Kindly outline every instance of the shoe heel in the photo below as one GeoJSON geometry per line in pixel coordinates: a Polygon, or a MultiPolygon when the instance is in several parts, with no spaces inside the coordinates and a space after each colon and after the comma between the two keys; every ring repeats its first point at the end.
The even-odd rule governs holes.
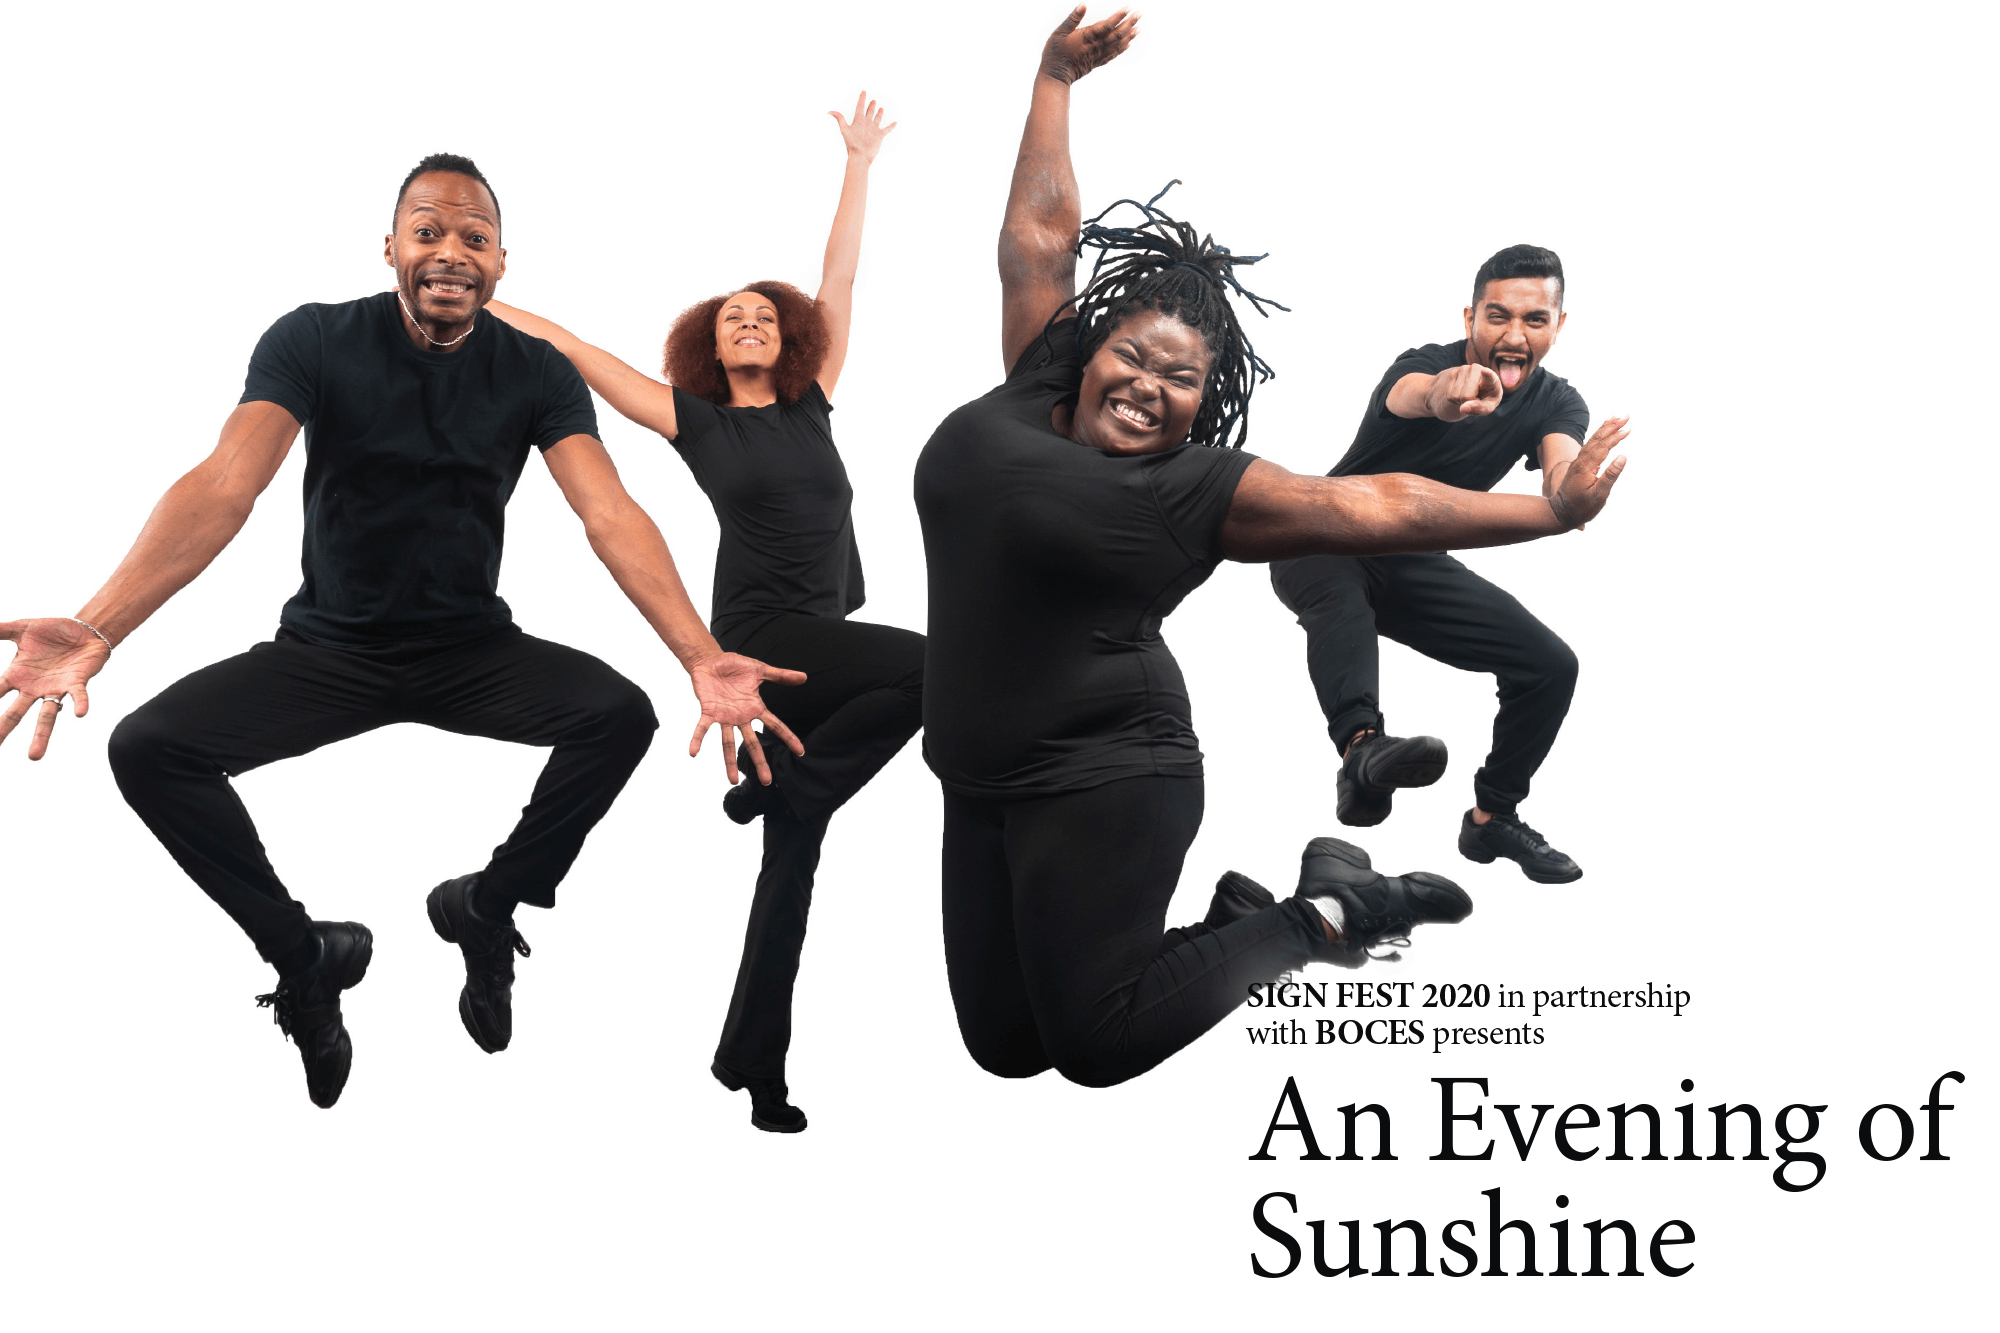
{"type": "Polygon", "coordinates": [[[1496,860],[1495,854],[1482,848],[1471,847],[1461,842],[1459,849],[1463,857],[1476,863],[1483,864],[1490,864],[1496,860]]]}
{"type": "Polygon", "coordinates": [[[712,1063],[710,1073],[726,1089],[733,1092],[742,1090],[745,1086],[744,1081],[731,1073],[717,1062],[712,1063]]]}
{"type": "Polygon", "coordinates": [[[372,931],[365,927],[357,925],[355,933],[355,949],[344,976],[339,985],[342,990],[349,989],[359,985],[365,977],[372,959],[372,931]]]}
{"type": "Polygon", "coordinates": [[[447,943],[457,943],[455,933],[449,924],[443,909],[443,896],[446,886],[442,884],[427,897],[427,915],[436,934],[447,943]]]}

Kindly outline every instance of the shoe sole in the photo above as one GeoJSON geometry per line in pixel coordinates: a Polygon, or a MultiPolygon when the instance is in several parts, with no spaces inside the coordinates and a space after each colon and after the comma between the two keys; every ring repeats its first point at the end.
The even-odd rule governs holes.
{"type": "Polygon", "coordinates": [[[1390,789],[1382,789],[1378,804],[1350,796],[1347,800],[1336,802],[1336,815],[1338,822],[1345,826],[1363,828],[1376,826],[1386,821],[1393,811],[1390,789]]]}
{"type": "Polygon", "coordinates": [[[1440,779],[1448,767],[1448,747],[1438,738],[1401,738],[1399,743],[1409,747],[1406,753],[1384,764],[1379,772],[1371,771],[1368,786],[1379,789],[1414,788],[1432,785],[1440,779]],[[1430,743],[1418,747],[1408,743],[1425,739],[1430,743]]]}
{"type": "MultiPolygon", "coordinates": [[[[455,945],[459,942],[445,911],[443,901],[445,891],[455,880],[439,885],[428,895],[426,905],[429,921],[437,935],[446,942],[455,945]]],[[[467,988],[462,986],[458,1001],[458,1012],[465,1030],[477,1046],[485,1053],[496,1054],[506,1050],[508,1043],[493,1044],[480,1030],[473,1017],[467,988]]]]}
{"type": "Polygon", "coordinates": [[[1455,882],[1433,872],[1406,872],[1402,877],[1407,885],[1417,885],[1428,891],[1422,894],[1409,894],[1413,901],[1435,908],[1447,903],[1454,914],[1422,917],[1417,924],[1458,924],[1473,912],[1473,904],[1469,894],[1455,882]]]}
{"type": "Polygon", "coordinates": [[[802,1132],[807,1126],[807,1122],[803,1121],[795,1125],[781,1125],[764,1120],[753,1114],[750,1119],[753,1127],[766,1132],[785,1134],[802,1132]]]}
{"type": "MultiPolygon", "coordinates": [[[[1584,876],[1580,867],[1567,874],[1552,874],[1545,872],[1537,872],[1521,864],[1522,874],[1532,882],[1543,884],[1563,884],[1575,882],[1584,876]]],[[[1477,864],[1491,864],[1499,859],[1498,855],[1477,845],[1471,845],[1461,842],[1459,848],[1461,855],[1477,864]]]]}
{"type": "MultiPolygon", "coordinates": [[[[339,993],[356,987],[364,980],[372,960],[372,931],[359,923],[342,923],[352,927],[353,952],[337,984],[336,1001],[339,993]]],[[[343,1042],[346,1046],[347,1067],[342,1070],[335,1086],[328,1092],[316,1091],[308,1077],[309,1100],[319,1109],[330,1109],[338,1102],[351,1075],[352,1055],[351,1034],[346,1033],[343,1014],[341,1024],[343,1042]]]]}

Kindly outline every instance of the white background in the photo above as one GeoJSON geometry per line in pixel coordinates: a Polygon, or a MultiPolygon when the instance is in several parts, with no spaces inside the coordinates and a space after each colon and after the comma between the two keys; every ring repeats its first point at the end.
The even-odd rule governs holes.
{"type": "MultiPolygon", "coordinates": [[[[791,1081],[810,1131],[760,1135],[705,1072],[734,972],[759,837],[720,818],[718,759],[679,754],[694,711],[679,670],[614,590],[537,462],[513,502],[503,591],[527,629],[599,654],[649,688],[665,721],[656,747],[546,913],[528,913],[513,1049],[481,1055],[455,1018],[459,958],[428,932],[422,893],[482,863],[527,795],[540,752],[396,727],[241,780],[277,867],[314,914],[373,926],[374,970],[346,1002],[356,1071],[335,1111],[307,1103],[296,1055],[250,1000],[270,974],[118,800],[101,753],[115,721],[181,675],[268,636],[297,578],[299,454],[216,565],[130,640],[40,766],[0,749],[6,960],[0,978],[0,1312],[13,1327],[627,1326],[744,1323],[973,1327],[1481,1321],[1481,1326],[1921,1323],[1971,1309],[1974,1265],[1991,1252],[1989,623],[1991,106],[1978,58],[1994,35],[1938,7],[1208,5],[1160,0],[1129,55],[1078,86],[1074,141],[1087,205],[1185,180],[1167,202],[1240,252],[1270,251],[1250,285],[1294,308],[1251,330],[1280,377],[1257,395],[1251,450],[1305,472],[1333,464],[1383,366],[1407,345],[1456,338],[1473,268],[1497,247],[1528,239],[1563,254],[1572,316],[1549,365],[1636,429],[1614,507],[1586,534],[1469,558],[1566,636],[1585,666],[1572,717],[1524,812],[1589,872],[1560,889],[1458,859],[1451,843],[1490,724],[1491,685],[1384,645],[1385,707],[1395,728],[1445,736],[1453,769],[1362,840],[1385,869],[1436,868],[1467,885],[1479,908],[1374,975],[1543,988],[1674,983],[1697,997],[1688,1014],[1545,1015],[1546,1045],[1526,1051],[1252,1050],[1232,1020],[1148,1076],[1109,1092],[986,1077],[958,1045],[938,946],[938,792],[913,745],[834,822],[798,995],[791,1081]],[[1479,1218],[1494,1185],[1517,1217],[1683,1219],[1698,1233],[1687,1278],[1384,1282],[1250,1276],[1257,1195],[1292,1190],[1304,1219],[1479,1218]],[[1768,1163],[1566,1163],[1541,1139],[1528,1163],[1433,1164],[1438,1075],[1490,1077],[1494,1102],[1826,1102],[1827,1179],[1803,1196],[1775,1190],[1768,1163]],[[1330,1137],[1342,1102],[1381,1101],[1395,1113],[1398,1163],[1247,1163],[1288,1073],[1330,1137]],[[1914,1106],[1945,1069],[1967,1073],[1944,1120],[1947,1163],[1864,1159],[1853,1123],[1877,1101],[1914,1106]]],[[[921,628],[925,611],[910,467],[937,419],[999,378],[993,244],[1036,53],[1061,6],[751,6],[99,7],[15,19],[3,82],[8,307],[0,369],[0,616],[69,613],[108,575],[160,491],[209,449],[258,333],[291,307],[384,289],[380,241],[401,174],[428,151],[468,153],[497,184],[512,269],[500,293],[649,368],[675,311],[767,275],[812,287],[843,161],[827,112],[866,86],[902,121],[876,166],[851,356],[836,399],[876,621],[921,628]]],[[[1193,919],[1225,867],[1288,888],[1299,845],[1333,824],[1333,771],[1294,627],[1257,567],[1225,567],[1170,623],[1208,755],[1208,811],[1174,913],[1193,919]]],[[[705,607],[715,528],[706,503],[665,445],[601,408],[604,437],[705,607]]]]}

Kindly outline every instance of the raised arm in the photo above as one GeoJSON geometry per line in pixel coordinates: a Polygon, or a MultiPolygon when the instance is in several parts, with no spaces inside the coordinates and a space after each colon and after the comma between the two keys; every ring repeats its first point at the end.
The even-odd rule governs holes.
{"type": "Polygon", "coordinates": [[[840,196],[824,256],[822,281],[818,294],[829,327],[830,345],[816,377],[822,391],[830,400],[847,356],[855,281],[863,231],[869,170],[887,134],[897,126],[895,122],[882,126],[882,110],[863,93],[859,95],[851,122],[831,111],[846,147],[846,167],[840,196]]]}
{"type": "Polygon", "coordinates": [[[772,667],[750,658],[722,651],[690,602],[667,545],[652,518],[628,495],[603,444],[589,435],[573,435],[545,450],[544,459],[565,497],[583,523],[589,542],[616,582],[688,672],[702,710],[688,753],[696,754],[710,726],[721,726],[725,767],[732,782],[738,779],[736,730],[744,734],[760,781],[768,785],[772,778],[751,722],[758,719],[796,753],[805,752],[796,737],[762,702],[758,686],[766,680],[799,685],[806,680],[804,673],[772,667]]]}
{"type": "Polygon", "coordinates": [[[1012,179],[998,249],[1002,296],[1003,370],[1009,370],[1052,315],[1075,295],[1076,242],[1081,222],[1081,207],[1069,150],[1069,95],[1072,82],[1122,53],[1137,33],[1137,16],[1123,9],[1097,24],[1078,29],[1086,7],[1079,4],[1045,42],[1012,179]]]}
{"type": "MultiPolygon", "coordinates": [[[[225,422],[218,445],[208,458],[172,485],[156,505],[133,546],[106,584],[72,618],[40,618],[0,623],[0,637],[15,641],[17,650],[0,680],[0,696],[16,694],[0,719],[0,741],[10,734],[38,699],[73,698],[77,717],[88,712],[87,682],[102,669],[112,649],[204,570],[237,533],[282,463],[301,424],[275,403],[255,401],[238,405],[225,422]]],[[[44,702],[27,757],[38,760],[45,754],[60,703],[44,702]]]]}
{"type": "Polygon", "coordinates": [[[672,387],[645,375],[602,349],[584,342],[554,322],[497,301],[490,301],[486,309],[522,332],[549,342],[571,360],[590,388],[624,417],[671,440],[678,434],[672,387]]]}
{"type": "Polygon", "coordinates": [[[1438,551],[1513,544],[1581,527],[1601,510],[1625,464],[1625,457],[1604,460],[1629,433],[1624,417],[1605,421],[1569,465],[1558,488],[1547,497],[1465,491],[1408,474],[1344,477],[1303,477],[1263,460],[1254,461],[1244,474],[1224,522],[1222,545],[1227,558],[1253,563],[1318,554],[1372,555],[1438,551]]]}

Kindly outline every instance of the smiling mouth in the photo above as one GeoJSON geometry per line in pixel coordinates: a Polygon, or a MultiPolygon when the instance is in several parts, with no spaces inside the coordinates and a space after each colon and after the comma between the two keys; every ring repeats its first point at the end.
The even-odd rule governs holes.
{"type": "Polygon", "coordinates": [[[1125,400],[1115,399],[1108,404],[1111,414],[1122,422],[1138,430],[1152,430],[1160,424],[1160,418],[1125,400]]]}
{"type": "Polygon", "coordinates": [[[450,277],[430,277],[422,280],[419,285],[421,290],[443,300],[453,300],[469,294],[472,290],[472,284],[467,280],[450,277]]]}
{"type": "Polygon", "coordinates": [[[735,339],[735,345],[742,347],[760,347],[765,345],[764,340],[753,336],[746,336],[735,339]]]}

